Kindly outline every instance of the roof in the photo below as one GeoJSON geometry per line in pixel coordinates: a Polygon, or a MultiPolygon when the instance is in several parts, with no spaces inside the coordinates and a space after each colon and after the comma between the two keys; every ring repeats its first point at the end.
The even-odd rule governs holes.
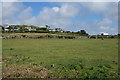
{"type": "Polygon", "coordinates": [[[14,29],[19,29],[16,27],[14,27],[14,29]]]}

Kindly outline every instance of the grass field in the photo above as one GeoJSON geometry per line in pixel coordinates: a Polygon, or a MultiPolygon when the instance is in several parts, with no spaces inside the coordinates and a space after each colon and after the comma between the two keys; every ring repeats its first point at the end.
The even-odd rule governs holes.
{"type": "Polygon", "coordinates": [[[107,39],[103,40],[99,39],[3,39],[3,76],[4,78],[15,77],[35,77],[46,78],[44,77],[52,78],[50,77],[57,78],[88,78],[111,77],[115,77],[115,73],[117,72],[118,66],[118,40],[116,39],[107,39]]]}

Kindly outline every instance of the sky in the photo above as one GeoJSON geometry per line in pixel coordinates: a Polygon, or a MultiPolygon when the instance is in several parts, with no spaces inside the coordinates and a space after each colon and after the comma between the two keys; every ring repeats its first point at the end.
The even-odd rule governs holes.
{"type": "Polygon", "coordinates": [[[47,25],[45,24],[50,25],[51,28],[63,28],[61,29],[66,30],[75,31],[84,30],[90,34],[99,34],[102,32],[106,32],[110,34],[117,34],[118,32],[118,3],[116,2],[3,2],[2,5],[2,10],[1,9],[0,11],[2,11],[2,22],[4,24],[18,24],[22,25],[24,24],[29,25],[33,25],[41,27],[42,26],[47,25]]]}

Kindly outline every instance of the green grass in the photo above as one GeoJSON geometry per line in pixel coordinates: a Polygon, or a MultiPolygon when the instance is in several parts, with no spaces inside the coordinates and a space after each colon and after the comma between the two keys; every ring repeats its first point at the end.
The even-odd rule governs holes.
{"type": "MultiPolygon", "coordinates": [[[[13,70],[17,68],[20,66],[23,66],[28,69],[29,68],[33,69],[33,65],[37,67],[37,69],[42,67],[38,67],[41,66],[49,70],[49,69],[49,65],[50,67],[52,65],[57,67],[61,65],[67,67],[65,68],[70,68],[68,65],[72,64],[78,66],[76,67],[78,70],[80,66],[79,66],[76,64],[82,63],[82,67],[83,65],[85,69],[83,70],[86,71],[87,71],[88,68],[95,67],[99,66],[100,65],[113,67],[109,69],[112,71],[117,71],[118,67],[117,65],[118,61],[118,40],[116,39],[107,39],[103,40],[97,39],[3,39],[3,69],[5,77],[6,75],[11,72],[6,68],[14,65],[19,66],[15,68],[13,68],[13,70]]],[[[61,74],[55,73],[56,72],[60,70],[55,71],[56,67],[54,70],[54,72],[52,68],[50,70],[53,71],[54,73],[60,75],[61,74]]],[[[64,78],[66,76],[57,76],[60,78],[64,78]]],[[[68,74],[66,73],[69,76],[74,74],[68,74]]],[[[80,72],[83,71],[81,68],[80,72]]],[[[54,77],[57,77],[55,74],[54,77]]],[[[26,76],[29,77],[29,76],[30,75],[26,76]]],[[[72,73],[74,73],[73,71],[72,73]]],[[[24,75],[23,77],[25,77],[24,75]]],[[[72,75],[71,77],[73,77],[72,75]]],[[[51,75],[50,76],[51,78],[51,75]]]]}

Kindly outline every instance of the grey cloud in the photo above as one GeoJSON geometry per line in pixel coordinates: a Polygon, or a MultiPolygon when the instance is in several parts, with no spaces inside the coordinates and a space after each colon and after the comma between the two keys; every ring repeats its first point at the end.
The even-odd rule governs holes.
{"type": "Polygon", "coordinates": [[[81,5],[89,9],[89,11],[91,11],[94,15],[95,13],[100,14],[107,18],[112,19],[118,20],[117,19],[118,15],[118,3],[116,2],[89,2],[85,3],[81,3],[81,5]]]}
{"type": "Polygon", "coordinates": [[[2,19],[3,23],[10,23],[8,24],[12,23],[16,23],[14,22],[18,23],[18,21],[14,20],[18,17],[16,17],[18,12],[19,15],[19,13],[23,7],[23,4],[19,2],[3,2],[2,5],[2,11],[3,15],[2,13],[2,19]]]}

